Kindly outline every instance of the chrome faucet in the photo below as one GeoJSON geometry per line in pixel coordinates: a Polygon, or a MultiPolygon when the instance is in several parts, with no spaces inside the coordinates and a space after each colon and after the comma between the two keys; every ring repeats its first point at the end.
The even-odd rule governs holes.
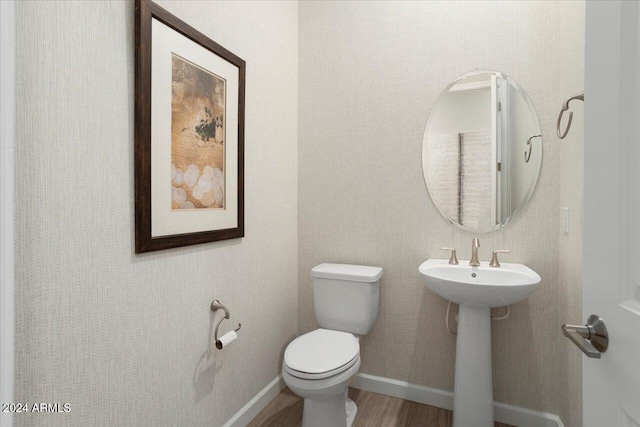
{"type": "Polygon", "coordinates": [[[480,262],[478,260],[478,248],[480,247],[480,243],[478,238],[474,238],[472,242],[472,254],[471,259],[469,263],[470,266],[480,266],[480,262]]]}

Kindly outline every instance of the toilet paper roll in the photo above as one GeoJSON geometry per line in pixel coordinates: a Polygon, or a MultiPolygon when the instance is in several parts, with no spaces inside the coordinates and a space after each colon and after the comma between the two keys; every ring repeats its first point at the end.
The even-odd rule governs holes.
{"type": "Polygon", "coordinates": [[[222,349],[237,339],[238,335],[235,331],[231,331],[220,337],[220,338],[216,343],[216,348],[218,349],[222,349]]]}

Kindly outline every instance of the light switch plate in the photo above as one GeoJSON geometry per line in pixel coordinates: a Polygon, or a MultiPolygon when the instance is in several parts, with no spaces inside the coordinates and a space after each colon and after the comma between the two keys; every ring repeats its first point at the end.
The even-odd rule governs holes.
{"type": "Polygon", "coordinates": [[[562,229],[565,234],[569,234],[569,208],[565,206],[562,210],[562,229]]]}

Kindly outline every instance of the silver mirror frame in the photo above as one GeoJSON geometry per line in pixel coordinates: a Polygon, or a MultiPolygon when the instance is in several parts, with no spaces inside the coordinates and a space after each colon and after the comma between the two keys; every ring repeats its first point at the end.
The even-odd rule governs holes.
{"type": "Polygon", "coordinates": [[[437,97],[430,111],[423,135],[421,150],[422,173],[424,182],[431,201],[441,215],[451,224],[455,227],[464,231],[474,234],[484,234],[503,229],[513,221],[528,205],[537,187],[544,162],[544,135],[541,128],[538,114],[530,98],[517,82],[503,73],[495,70],[483,69],[478,69],[467,73],[459,77],[449,84],[437,97]],[[499,76],[509,83],[522,96],[534,117],[540,131],[539,145],[540,153],[540,163],[533,180],[521,204],[502,222],[486,229],[475,229],[459,223],[444,212],[434,201],[430,190],[426,171],[427,166],[425,163],[426,156],[424,155],[427,132],[429,131],[434,113],[438,100],[444,94],[448,93],[451,88],[462,80],[478,74],[490,74],[499,76]]]}

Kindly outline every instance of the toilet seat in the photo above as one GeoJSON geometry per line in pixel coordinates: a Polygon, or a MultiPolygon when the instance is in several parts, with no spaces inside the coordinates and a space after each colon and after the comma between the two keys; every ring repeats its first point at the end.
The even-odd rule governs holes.
{"type": "Polygon", "coordinates": [[[301,336],[292,341],[286,349],[284,357],[284,369],[293,376],[305,379],[322,379],[336,375],[350,368],[359,360],[359,344],[357,339],[350,333],[325,329],[318,329],[301,336]]]}
{"type": "Polygon", "coordinates": [[[307,373],[295,370],[284,364],[284,370],[288,373],[293,376],[301,379],[318,380],[328,378],[339,374],[347,370],[354,365],[360,360],[358,355],[348,362],[348,363],[337,368],[323,373],[307,373]]]}

